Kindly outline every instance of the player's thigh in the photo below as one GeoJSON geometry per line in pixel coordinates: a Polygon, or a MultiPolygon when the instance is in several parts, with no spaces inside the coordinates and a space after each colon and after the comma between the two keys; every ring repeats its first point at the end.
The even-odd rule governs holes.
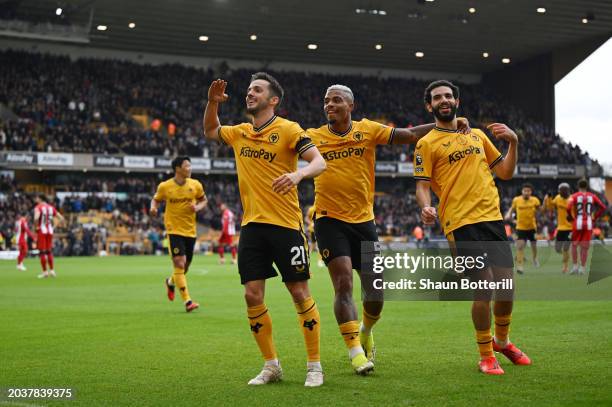
{"type": "Polygon", "coordinates": [[[348,236],[343,228],[343,222],[329,217],[323,217],[315,220],[315,233],[320,254],[326,265],[327,265],[334,259],[338,257],[345,256],[351,257],[351,248],[348,236]]]}
{"type": "Polygon", "coordinates": [[[269,230],[267,237],[272,249],[274,263],[282,277],[282,281],[286,283],[306,280],[310,278],[308,245],[306,235],[300,230],[295,230],[278,226],[272,226],[269,230]]]}
{"type": "Polygon", "coordinates": [[[195,245],[196,241],[196,237],[185,237],[185,250],[186,262],[186,266],[190,265],[193,259],[195,245]]]}
{"type": "Polygon", "coordinates": [[[268,238],[269,229],[267,225],[255,223],[250,223],[242,227],[238,248],[238,267],[241,283],[244,284],[250,281],[263,280],[276,276],[277,274],[272,265],[273,261],[272,247],[268,238]]]}
{"type": "Polygon", "coordinates": [[[378,235],[376,230],[376,226],[373,220],[367,222],[352,224],[345,224],[345,229],[349,238],[349,242],[351,249],[351,257],[353,268],[359,271],[365,270],[367,275],[372,272],[373,260],[374,255],[378,254],[377,249],[378,235]]]}

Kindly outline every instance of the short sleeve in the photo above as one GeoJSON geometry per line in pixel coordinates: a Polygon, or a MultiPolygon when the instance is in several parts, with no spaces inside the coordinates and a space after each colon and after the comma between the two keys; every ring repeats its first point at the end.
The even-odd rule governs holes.
{"type": "Polygon", "coordinates": [[[376,144],[393,144],[393,137],[396,129],[374,121],[367,121],[369,131],[373,134],[373,138],[376,144]]]}
{"type": "Polygon", "coordinates": [[[541,205],[541,200],[540,202],[539,198],[535,197],[534,198],[535,207],[540,207],[541,205]]]}
{"type": "Polygon", "coordinates": [[[489,168],[492,169],[503,159],[503,155],[499,151],[486,135],[482,132],[480,130],[477,134],[482,140],[484,150],[487,162],[489,164],[489,168]]]}
{"type": "Polygon", "coordinates": [[[196,188],[196,199],[199,200],[203,199],[205,196],[205,191],[203,186],[201,182],[197,181],[196,188]]]}
{"type": "Polygon", "coordinates": [[[154,200],[159,201],[157,202],[165,201],[166,199],[166,193],[164,185],[166,185],[164,183],[160,183],[154,196],[154,200]]]}
{"type": "Polygon", "coordinates": [[[513,198],[512,203],[512,209],[516,210],[517,208],[517,198],[515,198],[517,197],[513,198]]]}
{"type": "Polygon", "coordinates": [[[414,161],[414,176],[415,180],[422,180],[429,181],[432,175],[433,161],[432,153],[430,144],[422,137],[417,143],[415,148],[414,161]]]}
{"type": "Polygon", "coordinates": [[[292,128],[291,148],[297,152],[300,156],[306,151],[315,146],[310,137],[305,130],[304,130],[296,123],[292,128]]]}
{"type": "Polygon", "coordinates": [[[234,126],[221,126],[218,130],[218,134],[220,139],[223,143],[231,146],[240,135],[241,134],[240,129],[240,125],[236,125],[234,126]]]}

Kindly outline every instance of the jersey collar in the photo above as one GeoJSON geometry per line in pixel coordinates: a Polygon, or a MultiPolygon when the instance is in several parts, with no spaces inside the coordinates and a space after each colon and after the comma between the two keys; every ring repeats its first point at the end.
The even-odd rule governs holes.
{"type": "Polygon", "coordinates": [[[452,133],[458,133],[459,131],[458,129],[456,130],[442,128],[435,126],[434,129],[441,132],[452,133]]]}
{"type": "Polygon", "coordinates": [[[343,137],[350,133],[353,127],[353,121],[351,121],[350,125],[346,132],[342,133],[337,132],[334,130],[333,129],[329,123],[328,125],[328,129],[332,134],[337,135],[341,137],[343,137]]]}
{"type": "Polygon", "coordinates": [[[268,126],[275,120],[277,116],[275,115],[273,115],[268,121],[261,126],[259,127],[255,127],[253,124],[253,129],[255,132],[259,132],[268,126]]]}

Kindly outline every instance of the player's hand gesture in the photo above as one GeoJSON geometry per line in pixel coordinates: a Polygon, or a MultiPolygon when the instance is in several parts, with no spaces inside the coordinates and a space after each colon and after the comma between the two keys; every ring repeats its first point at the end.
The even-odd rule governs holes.
{"type": "Polygon", "coordinates": [[[506,125],[501,123],[493,123],[486,127],[491,131],[491,132],[495,138],[506,141],[510,143],[518,143],[518,137],[515,132],[506,125]]]}
{"type": "Polygon", "coordinates": [[[424,206],[421,212],[421,221],[422,221],[424,225],[434,225],[437,217],[437,212],[435,207],[428,206],[424,206]]]}
{"type": "Polygon", "coordinates": [[[229,96],[225,92],[227,86],[227,82],[221,79],[217,79],[212,82],[209,88],[208,93],[208,100],[215,102],[222,103],[228,100],[229,96]]]}
{"type": "Polygon", "coordinates": [[[457,127],[460,133],[465,134],[469,134],[471,131],[470,125],[468,119],[463,117],[458,117],[457,120],[457,127]]]}
{"type": "Polygon", "coordinates": [[[274,180],[272,187],[274,192],[282,194],[286,194],[295,186],[301,181],[303,177],[299,171],[295,171],[297,172],[287,173],[282,175],[274,180]]]}
{"type": "Polygon", "coordinates": [[[149,212],[150,216],[157,216],[158,212],[158,208],[156,207],[151,207],[149,212]]]}

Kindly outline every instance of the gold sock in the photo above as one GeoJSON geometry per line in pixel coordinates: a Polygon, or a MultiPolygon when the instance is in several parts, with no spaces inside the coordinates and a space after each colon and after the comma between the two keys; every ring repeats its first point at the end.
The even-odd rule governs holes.
{"type": "Polygon", "coordinates": [[[339,325],[339,328],[344,340],[346,345],[349,350],[353,348],[361,345],[359,337],[359,321],[349,321],[339,325]]]}
{"type": "Polygon", "coordinates": [[[186,302],[191,300],[187,286],[186,278],[184,273],[184,269],[176,267],[175,266],[172,280],[179,290],[179,292],[183,301],[186,302]]]}
{"type": "Polygon", "coordinates": [[[254,338],[265,361],[268,361],[277,359],[277,355],[272,335],[272,321],[268,310],[265,304],[261,304],[253,307],[248,307],[247,310],[249,320],[250,328],[254,338]]]}
{"type": "Polygon", "coordinates": [[[479,350],[482,359],[483,358],[493,356],[493,350],[491,330],[487,329],[488,330],[476,330],[476,337],[479,350]]]}
{"type": "Polygon", "coordinates": [[[495,332],[494,330],[495,338],[500,342],[506,342],[508,338],[509,331],[511,320],[511,314],[507,315],[501,316],[494,315],[495,325],[495,332]]]}
{"type": "Polygon", "coordinates": [[[380,314],[376,316],[369,314],[364,308],[362,313],[363,317],[362,320],[364,333],[367,335],[371,334],[371,331],[374,325],[377,323],[381,316],[380,314]]]}
{"type": "Polygon", "coordinates": [[[320,317],[318,309],[312,297],[309,297],[302,302],[294,304],[298,314],[298,321],[303,333],[308,357],[308,362],[320,362],[320,317]]]}

